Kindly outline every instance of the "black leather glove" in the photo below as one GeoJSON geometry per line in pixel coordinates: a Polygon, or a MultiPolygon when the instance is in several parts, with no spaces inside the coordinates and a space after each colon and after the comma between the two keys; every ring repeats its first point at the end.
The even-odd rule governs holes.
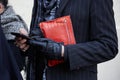
{"type": "Polygon", "coordinates": [[[61,58],[62,47],[62,43],[58,43],[46,38],[35,37],[37,38],[33,37],[35,38],[29,41],[30,43],[30,45],[37,47],[38,47],[38,49],[42,52],[48,57],[51,59],[61,59],[62,57],[61,58]]]}

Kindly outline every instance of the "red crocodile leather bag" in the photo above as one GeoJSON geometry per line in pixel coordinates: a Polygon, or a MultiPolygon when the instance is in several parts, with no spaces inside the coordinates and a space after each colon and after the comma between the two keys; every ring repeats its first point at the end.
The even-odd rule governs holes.
{"type": "MultiPolygon", "coordinates": [[[[64,17],[57,18],[53,20],[42,22],[39,24],[40,28],[42,31],[45,37],[57,42],[62,42],[65,44],[63,45],[74,44],[77,43],[75,41],[74,34],[72,26],[72,22],[71,21],[70,16],[62,16],[64,17]]],[[[48,60],[48,66],[50,66],[51,67],[61,63],[65,61],[63,60],[48,60]]]]}

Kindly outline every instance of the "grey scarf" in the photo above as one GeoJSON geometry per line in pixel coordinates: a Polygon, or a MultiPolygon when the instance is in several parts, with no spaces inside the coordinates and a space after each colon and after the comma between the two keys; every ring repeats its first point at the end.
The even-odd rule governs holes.
{"type": "Polygon", "coordinates": [[[27,31],[27,26],[20,16],[18,14],[17,16],[12,7],[12,6],[8,6],[5,11],[1,14],[1,25],[4,33],[7,40],[12,40],[16,37],[10,34],[11,32],[15,32],[19,33],[19,29],[21,28],[25,28],[27,31]]]}

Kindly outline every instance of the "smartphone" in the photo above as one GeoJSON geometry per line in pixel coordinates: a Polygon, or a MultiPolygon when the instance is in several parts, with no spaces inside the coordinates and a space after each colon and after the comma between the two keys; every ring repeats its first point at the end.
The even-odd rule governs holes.
{"type": "Polygon", "coordinates": [[[26,39],[29,40],[30,38],[30,37],[23,34],[12,32],[11,33],[11,34],[17,37],[21,37],[26,39]]]}

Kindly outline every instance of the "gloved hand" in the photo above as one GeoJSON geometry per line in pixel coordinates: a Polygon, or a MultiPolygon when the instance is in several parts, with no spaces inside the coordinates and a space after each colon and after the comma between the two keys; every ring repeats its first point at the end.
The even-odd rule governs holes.
{"type": "Polygon", "coordinates": [[[38,48],[39,50],[45,54],[43,55],[47,55],[46,56],[51,58],[54,59],[61,59],[62,58],[61,54],[62,50],[62,43],[58,43],[46,38],[34,37],[35,38],[29,41],[29,42],[31,46],[39,47],[38,48]]]}

